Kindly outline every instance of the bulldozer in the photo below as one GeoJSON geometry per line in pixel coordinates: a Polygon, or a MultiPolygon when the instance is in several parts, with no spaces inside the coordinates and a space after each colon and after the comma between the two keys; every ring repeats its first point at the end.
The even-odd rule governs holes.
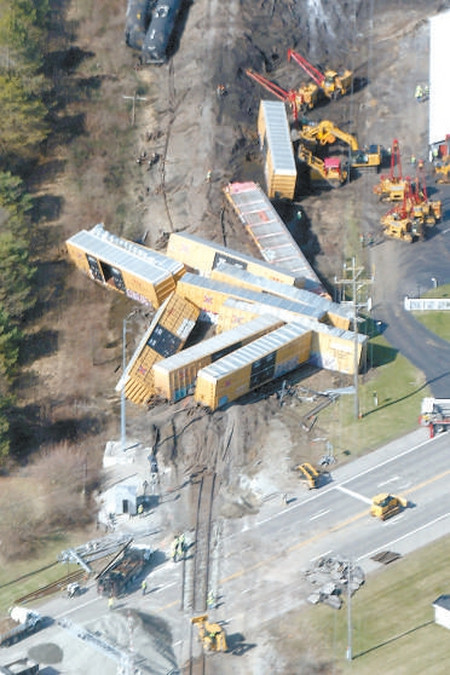
{"type": "Polygon", "coordinates": [[[301,479],[305,481],[309,489],[317,489],[320,485],[320,480],[321,476],[320,472],[316,469],[315,469],[310,463],[306,462],[299,465],[295,468],[300,472],[301,479]]]}
{"type": "Polygon", "coordinates": [[[323,160],[317,157],[308,149],[301,145],[299,147],[298,156],[300,160],[308,165],[310,172],[310,177],[312,181],[321,181],[334,188],[340,186],[346,182],[348,177],[348,169],[346,164],[342,161],[340,157],[327,157],[323,160]]]}
{"type": "Polygon", "coordinates": [[[225,631],[221,625],[217,623],[209,623],[207,614],[204,614],[191,618],[191,623],[197,626],[199,639],[202,643],[203,649],[206,652],[225,652],[228,650],[225,631]]]}
{"type": "Polygon", "coordinates": [[[371,515],[384,521],[385,520],[399,513],[404,509],[408,507],[408,501],[400,496],[395,496],[388,493],[382,493],[373,497],[370,512],[371,515]]]}
{"type": "Polygon", "coordinates": [[[343,96],[351,91],[353,82],[353,72],[347,69],[339,73],[336,71],[328,68],[323,71],[314,66],[303,56],[292,49],[288,49],[287,56],[288,61],[293,60],[298,64],[323,92],[326,97],[330,99],[334,99],[343,96]]]}
{"type": "Polygon", "coordinates": [[[450,183],[450,155],[448,155],[441,161],[437,161],[434,166],[435,178],[435,182],[441,184],[445,184],[450,183]]]}

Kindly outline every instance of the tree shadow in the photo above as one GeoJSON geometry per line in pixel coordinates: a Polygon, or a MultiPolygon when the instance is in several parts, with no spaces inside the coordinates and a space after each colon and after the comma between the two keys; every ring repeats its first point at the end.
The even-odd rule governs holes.
{"type": "Polygon", "coordinates": [[[434,623],[432,619],[417,626],[386,640],[355,655],[354,654],[354,659],[359,658],[365,655],[370,653],[399,640],[402,638],[412,634],[423,628],[428,626],[434,623]]]}
{"type": "Polygon", "coordinates": [[[42,329],[38,332],[30,335],[26,335],[21,342],[20,349],[20,365],[27,365],[40,358],[51,355],[57,351],[58,343],[58,331],[42,329]]]}

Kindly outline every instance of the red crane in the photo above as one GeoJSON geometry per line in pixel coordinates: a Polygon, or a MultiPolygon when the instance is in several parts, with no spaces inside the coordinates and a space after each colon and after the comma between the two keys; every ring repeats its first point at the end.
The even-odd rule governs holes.
{"type": "Polygon", "coordinates": [[[394,139],[392,144],[391,155],[390,169],[389,178],[392,183],[399,182],[402,180],[402,170],[401,161],[400,148],[398,140],[394,139]],[[398,168],[398,176],[395,175],[395,169],[396,165],[398,168]]]}
{"type": "Polygon", "coordinates": [[[292,49],[290,47],[287,52],[287,59],[289,62],[292,58],[298,65],[300,65],[303,69],[313,80],[318,86],[322,88],[325,80],[325,75],[311,64],[301,55],[292,49]]]}
{"type": "Polygon", "coordinates": [[[301,93],[292,89],[288,91],[248,68],[245,72],[249,77],[265,88],[265,89],[284,102],[289,104],[290,108],[291,108],[294,120],[297,121],[299,112],[300,111],[304,103],[303,97],[301,93]]]}
{"type": "Polygon", "coordinates": [[[292,49],[288,49],[287,56],[289,62],[292,58],[302,68],[329,99],[344,95],[351,90],[353,79],[353,74],[351,70],[346,70],[340,73],[330,69],[326,69],[325,72],[321,72],[318,68],[314,67],[306,58],[292,49]]]}

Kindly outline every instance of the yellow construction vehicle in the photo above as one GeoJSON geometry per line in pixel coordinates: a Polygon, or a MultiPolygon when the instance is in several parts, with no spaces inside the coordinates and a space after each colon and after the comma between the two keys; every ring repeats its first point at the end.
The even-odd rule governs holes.
{"type": "Polygon", "coordinates": [[[208,614],[204,614],[191,618],[191,623],[197,626],[199,639],[202,643],[204,651],[209,652],[226,652],[228,648],[227,645],[225,632],[221,624],[208,622],[208,614]]]}
{"type": "Polygon", "coordinates": [[[396,496],[386,493],[382,493],[373,497],[370,513],[373,517],[377,517],[383,521],[397,514],[408,507],[408,501],[400,496],[396,496]]]}
{"type": "Polygon", "coordinates": [[[299,132],[300,141],[308,146],[312,143],[323,145],[332,144],[338,141],[341,141],[350,147],[350,164],[351,168],[366,168],[378,171],[382,161],[382,150],[380,145],[372,145],[362,148],[360,148],[356,137],[342,130],[329,120],[323,120],[316,124],[304,124],[299,132]]]}
{"type": "Polygon", "coordinates": [[[321,475],[319,471],[313,467],[310,463],[306,462],[299,465],[295,468],[301,473],[301,479],[307,483],[308,489],[317,489],[320,485],[320,479],[321,475]]]}
{"type": "Polygon", "coordinates": [[[328,157],[323,160],[317,157],[308,149],[301,145],[299,147],[298,156],[300,160],[307,164],[310,170],[310,177],[312,181],[323,181],[333,188],[341,185],[347,181],[348,175],[348,169],[346,163],[339,157],[328,157]]]}
{"type": "Polygon", "coordinates": [[[437,160],[434,165],[435,179],[435,183],[450,183],[450,155],[448,155],[441,160],[437,160]]]}
{"type": "Polygon", "coordinates": [[[399,211],[393,209],[383,216],[380,221],[383,228],[383,234],[388,237],[396,239],[400,239],[412,243],[423,237],[423,230],[419,223],[406,215],[402,215],[399,211]]]}
{"type": "Polygon", "coordinates": [[[382,201],[389,201],[394,202],[403,200],[405,195],[405,190],[409,184],[409,178],[403,179],[402,175],[400,149],[398,140],[394,139],[391,154],[391,163],[389,175],[381,175],[379,184],[373,187],[373,192],[378,195],[382,201]]]}
{"type": "Polygon", "coordinates": [[[288,49],[287,56],[289,62],[292,59],[305,71],[328,98],[333,99],[346,94],[351,90],[353,79],[353,72],[347,69],[340,73],[334,70],[327,69],[323,72],[311,64],[307,59],[297,52],[292,49],[288,49]]]}

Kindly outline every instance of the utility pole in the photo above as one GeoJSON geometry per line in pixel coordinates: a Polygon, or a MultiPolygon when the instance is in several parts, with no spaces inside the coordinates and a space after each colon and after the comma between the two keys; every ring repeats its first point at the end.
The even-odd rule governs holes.
{"type": "Polygon", "coordinates": [[[147,101],[147,98],[145,97],[138,96],[137,92],[135,92],[133,96],[129,96],[123,95],[122,98],[128,100],[132,100],[132,109],[131,122],[131,126],[135,126],[136,112],[136,102],[139,101],[147,101]]]}
{"type": "Polygon", "coordinates": [[[352,611],[351,598],[352,596],[351,591],[352,569],[352,563],[349,559],[347,566],[347,646],[346,657],[348,661],[352,661],[352,611]]]}
{"type": "Polygon", "coordinates": [[[134,316],[139,310],[135,309],[130,312],[123,320],[122,331],[122,371],[123,385],[121,391],[121,448],[122,452],[126,452],[126,408],[125,385],[125,375],[127,364],[126,354],[127,332],[127,321],[134,316]]]}
{"type": "Polygon", "coordinates": [[[345,296],[345,288],[350,287],[352,296],[351,300],[346,302],[351,302],[353,310],[354,352],[354,372],[355,406],[354,411],[356,420],[360,418],[360,413],[358,383],[359,360],[358,317],[358,313],[360,309],[365,308],[369,309],[371,306],[371,299],[366,291],[365,301],[359,300],[362,289],[373,283],[373,278],[362,278],[361,276],[364,270],[362,266],[357,266],[355,257],[353,257],[350,264],[344,262],[343,269],[343,276],[340,280],[335,277],[335,283],[343,287],[345,296]]]}

